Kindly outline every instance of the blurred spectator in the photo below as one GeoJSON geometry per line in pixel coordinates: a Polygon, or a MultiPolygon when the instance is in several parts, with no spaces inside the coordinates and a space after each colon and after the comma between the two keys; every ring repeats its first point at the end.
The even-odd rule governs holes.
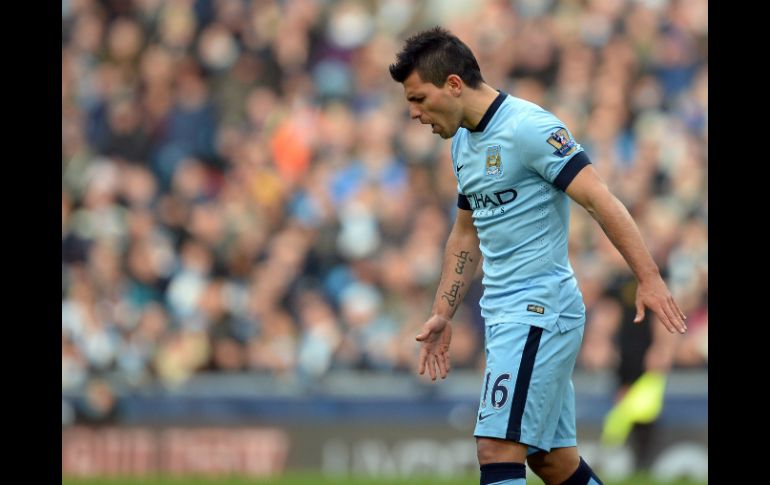
{"type": "Polygon", "coordinates": [[[80,424],[88,424],[94,426],[110,425],[116,423],[119,415],[119,411],[118,402],[113,390],[109,383],[103,379],[99,378],[95,378],[90,380],[87,384],[83,398],[75,405],[75,423],[80,424]]]}
{"type": "MultiPolygon", "coordinates": [[[[79,419],[108,420],[115,410],[109,382],[138,387],[155,382],[176,385],[198,372],[262,372],[309,383],[338,368],[385,372],[413,372],[415,346],[412,338],[432,300],[445,239],[456,209],[456,183],[450,170],[449,148],[422,125],[410,122],[401,102],[403,91],[386,73],[400,38],[439,21],[470,42],[493,86],[547,107],[571,126],[601,174],[633,214],[688,319],[689,332],[674,351],[673,366],[706,366],[708,343],[708,14],[707,2],[559,2],[545,1],[419,2],[380,0],[372,2],[135,0],[122,2],[64,2],[62,13],[62,390],[87,392],[89,407],[77,411],[79,419]]],[[[570,223],[570,253],[589,312],[580,367],[611,370],[622,364],[619,344],[629,320],[625,265],[585,210],[575,210],[570,223]]],[[[458,316],[453,353],[455,369],[478,367],[483,350],[482,322],[471,294],[458,316]]]]}

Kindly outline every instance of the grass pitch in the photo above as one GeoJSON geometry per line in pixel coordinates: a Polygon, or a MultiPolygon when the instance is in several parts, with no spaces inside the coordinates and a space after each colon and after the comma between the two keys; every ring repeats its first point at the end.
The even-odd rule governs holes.
{"type": "MultiPolygon", "coordinates": [[[[61,485],[316,485],[320,484],[325,485],[475,485],[479,483],[478,475],[471,475],[462,477],[444,478],[421,476],[405,478],[329,477],[318,474],[300,473],[291,473],[277,477],[260,479],[240,477],[189,477],[181,478],[163,477],[141,478],[85,478],[63,477],[61,485]]],[[[645,475],[636,475],[632,478],[620,481],[603,481],[607,485],[705,485],[708,483],[686,480],[664,481],[657,481],[645,475]]],[[[527,480],[527,485],[543,485],[542,481],[534,477],[527,480]]]]}

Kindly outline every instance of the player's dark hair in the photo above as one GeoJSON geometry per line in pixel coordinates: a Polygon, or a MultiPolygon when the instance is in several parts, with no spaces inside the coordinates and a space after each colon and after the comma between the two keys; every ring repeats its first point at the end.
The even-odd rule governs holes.
{"type": "Polygon", "coordinates": [[[449,74],[457,74],[470,88],[477,88],[483,80],[478,63],[470,48],[458,38],[445,29],[438,26],[431,29],[417,33],[407,39],[403,48],[397,55],[396,63],[389,65],[390,74],[395,81],[402,83],[415,69],[423,81],[430,82],[438,87],[443,86],[449,74]]]}

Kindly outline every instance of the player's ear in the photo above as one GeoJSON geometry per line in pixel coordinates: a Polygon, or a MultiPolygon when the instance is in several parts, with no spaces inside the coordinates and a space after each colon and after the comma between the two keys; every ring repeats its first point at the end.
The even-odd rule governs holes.
{"type": "Polygon", "coordinates": [[[455,96],[459,96],[461,94],[462,90],[464,84],[462,80],[458,75],[454,74],[450,74],[447,78],[445,84],[449,89],[451,94],[455,96]]]}

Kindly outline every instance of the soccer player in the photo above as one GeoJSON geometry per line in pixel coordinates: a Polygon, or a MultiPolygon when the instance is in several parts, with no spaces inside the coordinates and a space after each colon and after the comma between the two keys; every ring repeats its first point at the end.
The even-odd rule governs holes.
{"type": "Polygon", "coordinates": [[[574,393],[571,377],[584,329],[585,307],[568,258],[569,197],[589,211],[626,260],[638,280],[635,321],[641,321],[649,307],[670,332],[686,332],[684,316],[668,290],[628,211],[610,192],[566,126],[552,114],[535,104],[499,91],[484,82],[474,55],[460,39],[438,26],[408,38],[390,69],[391,77],[403,86],[411,117],[431,127],[441,138],[451,138],[452,167],[458,182],[458,208],[456,219],[446,244],[442,273],[431,314],[416,339],[421,343],[418,373],[444,378],[450,370],[451,320],[465,294],[482,257],[484,293],[480,302],[485,325],[486,368],[475,432],[482,484],[525,484],[525,463],[548,484],[602,484],[577,451],[574,393]]]}

